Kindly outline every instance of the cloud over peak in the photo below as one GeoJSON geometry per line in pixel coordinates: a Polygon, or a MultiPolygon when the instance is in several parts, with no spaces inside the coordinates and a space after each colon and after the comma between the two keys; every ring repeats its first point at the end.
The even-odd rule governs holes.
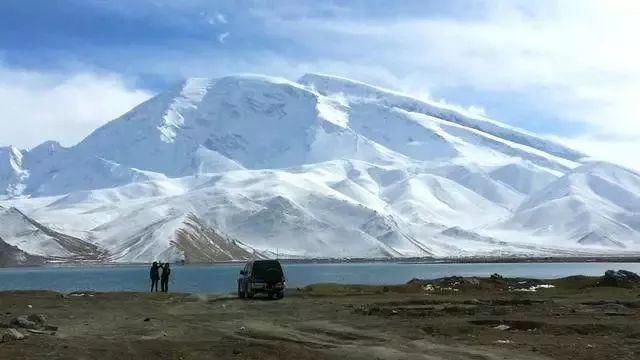
{"type": "Polygon", "coordinates": [[[122,114],[152,96],[148,91],[128,88],[122,78],[118,75],[87,72],[71,74],[56,74],[10,69],[0,67],[0,106],[3,110],[1,121],[3,130],[0,134],[0,144],[7,145],[11,144],[24,148],[36,146],[46,139],[55,139],[67,146],[75,144],[94,129],[122,114]]]}

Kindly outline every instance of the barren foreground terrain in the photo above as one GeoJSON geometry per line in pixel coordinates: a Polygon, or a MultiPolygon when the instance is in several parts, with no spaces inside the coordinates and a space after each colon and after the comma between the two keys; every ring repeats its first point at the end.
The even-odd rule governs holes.
{"type": "Polygon", "coordinates": [[[433,281],[414,281],[402,286],[366,286],[316,285],[301,289],[291,289],[283,300],[239,300],[232,296],[211,296],[182,294],[102,293],[0,292],[0,326],[17,330],[26,337],[20,340],[5,336],[0,345],[0,359],[344,359],[640,359],[640,289],[597,286],[597,278],[574,277],[551,281],[504,279],[449,278],[433,281]],[[21,324],[35,329],[21,328],[14,318],[31,315],[32,323],[21,324]]]}

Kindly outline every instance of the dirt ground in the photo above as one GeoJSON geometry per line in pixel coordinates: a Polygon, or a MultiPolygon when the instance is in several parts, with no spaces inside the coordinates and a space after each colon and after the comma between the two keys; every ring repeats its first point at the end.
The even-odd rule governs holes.
{"type": "Polygon", "coordinates": [[[401,286],[365,286],[315,285],[302,289],[290,289],[283,300],[239,300],[232,296],[212,296],[181,294],[110,293],[61,294],[50,292],[0,292],[0,326],[6,327],[18,315],[45,314],[47,324],[58,326],[37,334],[18,328],[27,337],[22,340],[11,340],[0,343],[0,359],[343,359],[640,359],[640,290],[610,287],[592,287],[592,279],[574,278],[555,281],[556,288],[539,288],[536,292],[522,291],[543,282],[530,283],[516,279],[507,284],[485,279],[450,279],[439,283],[415,282],[401,286]],[[513,289],[513,284],[519,284],[520,290],[513,289]]]}

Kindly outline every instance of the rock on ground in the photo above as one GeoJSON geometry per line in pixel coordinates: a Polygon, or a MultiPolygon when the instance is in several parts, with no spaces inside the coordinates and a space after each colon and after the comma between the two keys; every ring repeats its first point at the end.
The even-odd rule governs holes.
{"type": "Polygon", "coordinates": [[[45,324],[47,319],[45,315],[41,314],[31,314],[27,316],[27,320],[31,321],[37,324],[43,325],[45,324]]]}
{"type": "Polygon", "coordinates": [[[7,328],[9,329],[4,330],[2,334],[0,336],[0,342],[6,342],[14,340],[22,340],[24,339],[24,335],[22,333],[17,330],[12,328],[7,328]]]}
{"type": "Polygon", "coordinates": [[[15,328],[35,329],[39,327],[34,321],[29,320],[27,316],[23,315],[15,318],[10,321],[10,326],[17,327],[15,328]]]}
{"type": "Polygon", "coordinates": [[[600,280],[598,285],[603,286],[622,287],[627,288],[640,287],[640,275],[630,271],[622,270],[615,271],[613,270],[607,270],[602,278],[600,280]]]}

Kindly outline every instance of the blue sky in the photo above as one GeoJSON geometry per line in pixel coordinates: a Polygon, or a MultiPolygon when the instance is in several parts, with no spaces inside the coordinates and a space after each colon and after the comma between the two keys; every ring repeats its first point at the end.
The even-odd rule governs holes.
{"type": "Polygon", "coordinates": [[[397,89],[487,114],[488,116],[559,140],[601,158],[612,159],[639,168],[640,121],[636,104],[640,94],[640,50],[633,36],[640,30],[640,6],[634,1],[545,0],[537,1],[498,0],[432,1],[318,1],[90,0],[4,0],[0,14],[0,108],[5,109],[0,143],[29,148],[50,137],[70,146],[93,129],[186,76],[217,76],[240,72],[262,73],[295,79],[306,72],[330,73],[397,89]]]}

